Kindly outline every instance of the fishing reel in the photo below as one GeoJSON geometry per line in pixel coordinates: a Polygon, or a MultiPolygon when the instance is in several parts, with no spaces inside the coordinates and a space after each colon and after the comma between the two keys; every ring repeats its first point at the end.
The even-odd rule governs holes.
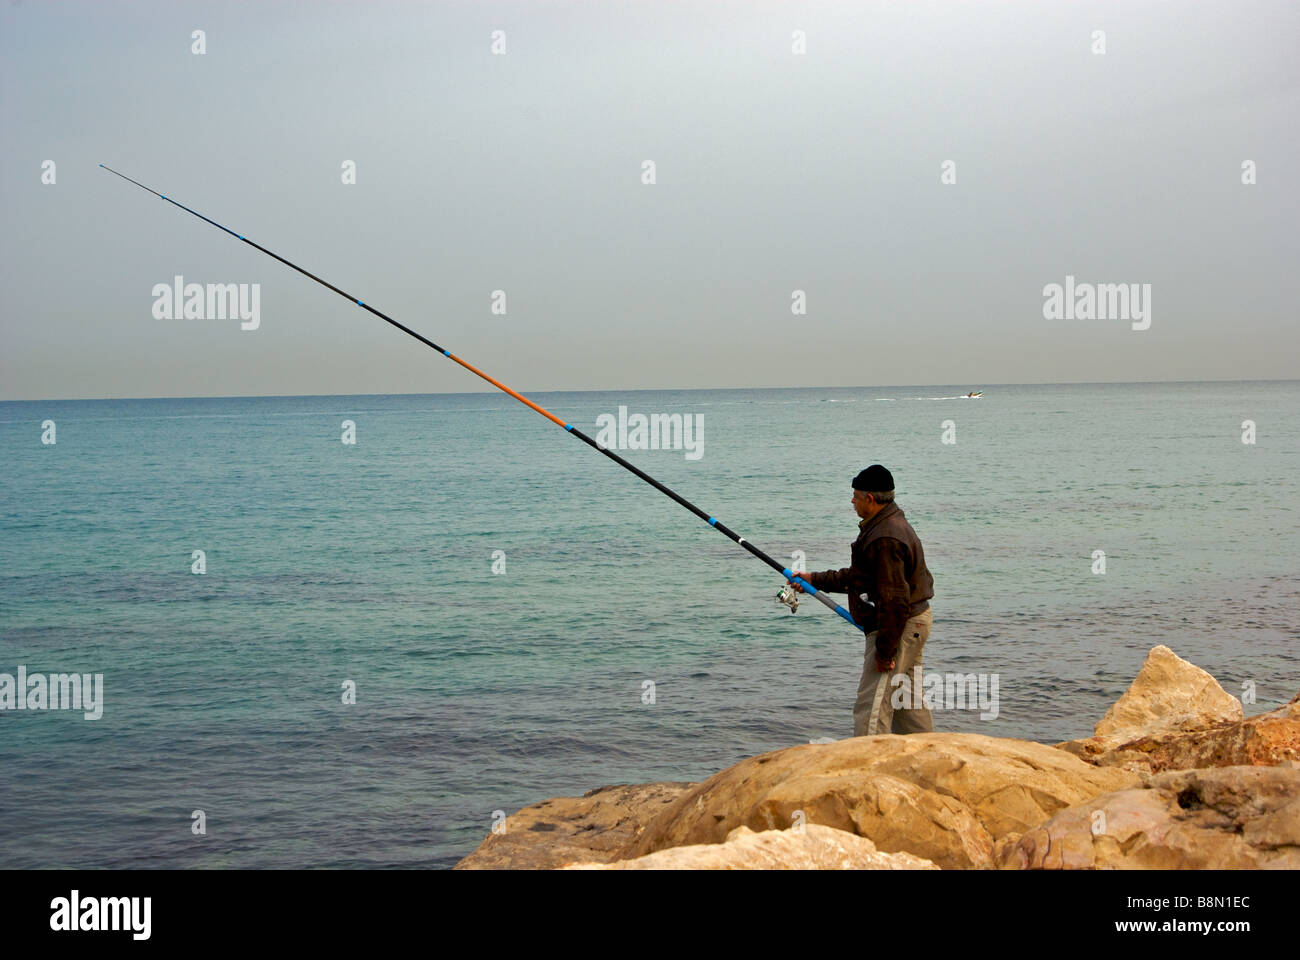
{"type": "Polygon", "coordinates": [[[776,596],[776,600],[788,606],[792,614],[796,613],[799,603],[799,594],[792,583],[785,583],[776,596]]]}

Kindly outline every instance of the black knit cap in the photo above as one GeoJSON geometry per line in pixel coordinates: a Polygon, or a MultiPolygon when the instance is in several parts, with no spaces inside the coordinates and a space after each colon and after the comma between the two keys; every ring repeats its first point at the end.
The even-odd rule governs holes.
{"type": "Polygon", "coordinates": [[[889,470],[880,464],[873,464],[859,473],[852,481],[852,489],[868,492],[885,492],[894,490],[894,480],[889,470]]]}

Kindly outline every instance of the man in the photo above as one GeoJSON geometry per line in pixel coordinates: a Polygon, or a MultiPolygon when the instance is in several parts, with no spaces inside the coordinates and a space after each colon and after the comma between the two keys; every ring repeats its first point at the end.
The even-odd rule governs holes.
{"type": "Polygon", "coordinates": [[[894,480],[889,470],[876,463],[861,471],[852,481],[852,504],[860,520],[860,533],[851,548],[851,567],[812,573],[791,571],[819,590],[848,593],[848,611],[866,633],[866,655],[854,710],[854,736],[933,732],[933,720],[917,689],[912,691],[911,708],[895,710],[890,699],[895,687],[890,681],[896,674],[903,673],[910,684],[922,662],[922,651],[933,621],[929,601],[933,595],[933,579],[925,564],[922,543],[894,500],[894,480]]]}

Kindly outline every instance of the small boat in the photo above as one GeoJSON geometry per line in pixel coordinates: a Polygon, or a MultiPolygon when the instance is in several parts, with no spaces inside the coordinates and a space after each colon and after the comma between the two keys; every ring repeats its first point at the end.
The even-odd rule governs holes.
{"type": "Polygon", "coordinates": [[[965,398],[978,398],[982,397],[982,390],[977,392],[972,392],[967,394],[965,398]]]}

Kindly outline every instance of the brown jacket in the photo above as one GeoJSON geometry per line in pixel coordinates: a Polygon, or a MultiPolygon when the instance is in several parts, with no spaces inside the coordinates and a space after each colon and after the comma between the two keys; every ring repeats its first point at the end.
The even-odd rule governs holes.
{"type": "Polygon", "coordinates": [[[807,579],[818,590],[847,593],[849,613],[865,632],[878,631],[876,641],[877,654],[884,660],[895,659],[905,621],[927,610],[933,594],[933,579],[925,563],[923,548],[916,533],[896,503],[889,503],[870,518],[859,522],[860,532],[851,549],[851,565],[845,568],[811,573],[807,579]]]}

